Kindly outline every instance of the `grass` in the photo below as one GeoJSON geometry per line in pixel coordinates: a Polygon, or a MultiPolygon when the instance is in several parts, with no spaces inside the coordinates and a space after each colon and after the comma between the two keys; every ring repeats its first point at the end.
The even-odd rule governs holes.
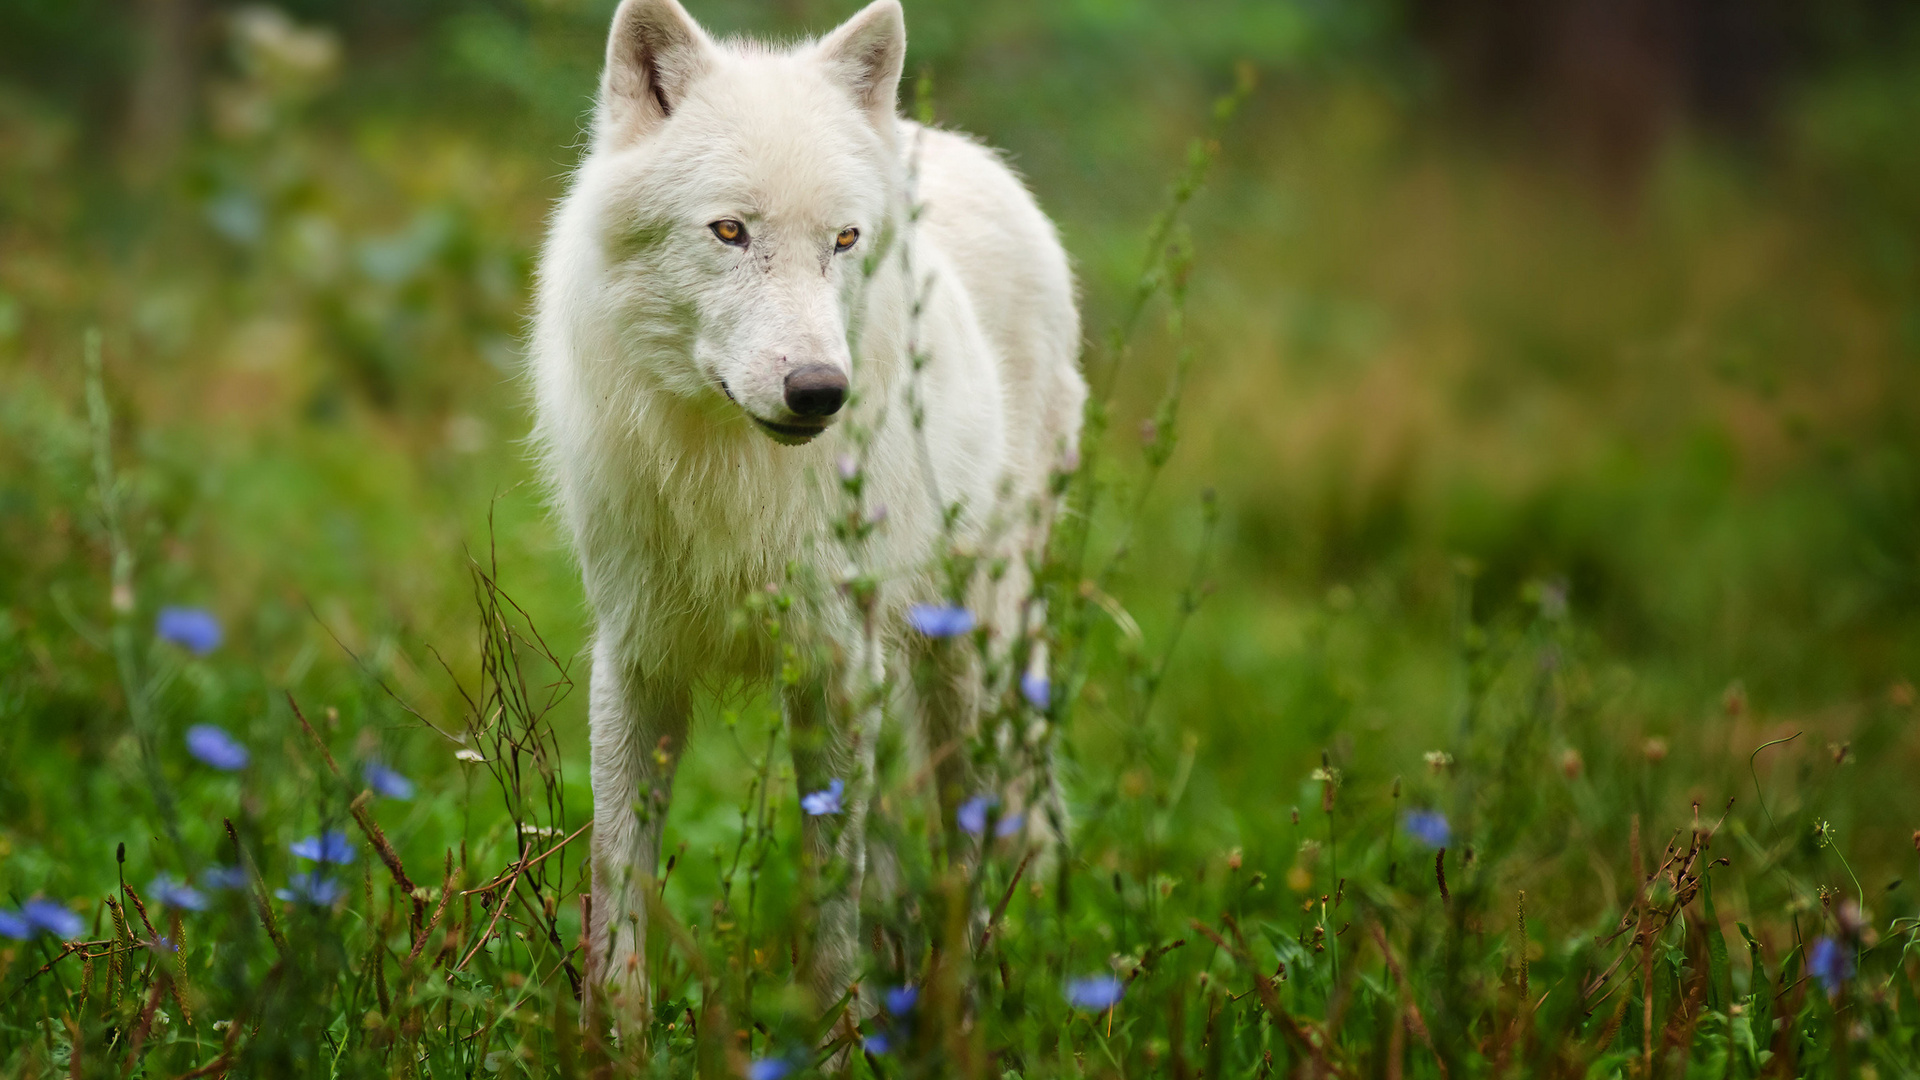
{"type": "MultiPolygon", "coordinates": [[[[1201,154],[1214,171],[1179,217],[1154,223],[1151,185],[1088,177],[1086,141],[1118,138],[1172,175],[1197,108],[1179,100],[1057,139],[986,75],[942,95],[969,125],[1010,140],[1081,261],[1097,386],[1127,356],[1067,498],[1097,513],[1065,528],[1050,573],[1056,669],[1047,716],[1074,828],[1056,857],[957,830],[899,747],[883,757],[872,835],[890,864],[867,893],[868,954],[857,1002],[815,1001],[794,986],[818,874],[798,857],[799,802],[777,714],[752,692],[702,702],[668,825],[648,1017],[582,1016],[580,935],[587,808],[579,597],[565,552],[527,482],[520,394],[509,376],[530,253],[554,186],[552,156],[452,121],[256,82],[274,123],[213,137],[156,188],[104,181],[63,114],[5,98],[0,291],[0,878],[9,909],[46,897],[82,924],[0,947],[0,1055],[8,1075],[739,1075],[753,1067],[888,1076],[1911,1076],[1920,1057],[1913,897],[1920,534],[1910,190],[1902,75],[1864,71],[1804,91],[1786,115],[1777,154],[1756,166],[1683,140],[1628,207],[1598,197],[1548,163],[1426,131],[1421,108],[1364,76],[1268,87],[1201,154]],[[211,608],[226,639],[202,656],[153,634],[164,605],[211,608]],[[187,729],[219,725],[251,752],[232,772],[193,757],[187,729]],[[292,848],[337,830],[356,857],[326,868],[292,848]],[[374,761],[412,778],[410,799],[367,793],[374,761]],[[341,895],[316,905],[294,890],[318,866],[341,895]],[[201,887],[205,911],[151,886],[162,874],[201,887]]],[[[741,610],[743,633],[776,629],[796,584],[741,610]]]]}

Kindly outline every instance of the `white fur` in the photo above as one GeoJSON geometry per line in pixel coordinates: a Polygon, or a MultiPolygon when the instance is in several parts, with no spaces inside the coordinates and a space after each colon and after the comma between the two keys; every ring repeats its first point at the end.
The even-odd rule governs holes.
{"type": "MultiPolygon", "coordinates": [[[[573,538],[596,625],[589,708],[595,805],[593,958],[597,979],[636,989],[646,910],[671,779],[695,686],[770,678],[777,662],[754,637],[729,631],[729,617],[749,592],[783,580],[792,562],[838,581],[845,553],[826,537],[830,515],[844,507],[834,483],[838,459],[854,451],[848,420],[874,431],[864,466],[868,502],[887,508],[864,561],[885,571],[879,611],[892,649],[906,604],[938,597],[929,571],[940,538],[939,505],[961,504],[963,542],[1020,546],[1040,541],[1022,508],[1039,501],[1054,461],[1077,440],[1085,387],[1076,366],[1079,330],[1068,264],[1050,223],[995,154],[964,137],[896,119],[895,97],[906,40],[897,0],[878,0],[824,40],[785,50],[711,40],[673,0],[625,0],[615,15],[591,146],[556,214],[541,262],[531,362],[540,452],[559,515],[573,538]],[[780,391],[787,371],[807,363],[848,372],[854,401],[803,446],[780,444],[754,421],[790,422],[780,391]],[[746,223],[747,248],[722,244],[708,226],[721,218],[746,223]],[[834,236],[850,225],[861,234],[851,251],[834,253],[834,236]],[[915,379],[908,368],[910,338],[930,360],[915,379]],[[923,407],[924,443],[910,422],[910,396],[923,407]],[[869,279],[862,261],[882,248],[888,253],[869,279]],[[925,213],[909,226],[905,208],[917,201],[925,213]]],[[[823,901],[811,965],[822,991],[849,976],[863,848],[860,837],[874,733],[835,721],[816,699],[788,694],[789,723],[824,735],[821,749],[795,761],[803,791],[844,775],[852,786],[845,817],[809,820],[809,846],[841,894],[823,901]]],[[[1001,640],[1015,632],[1025,580],[1017,557],[1006,581],[971,598],[1001,640]]],[[[851,617],[794,609],[857,656],[863,639],[851,617]]]]}

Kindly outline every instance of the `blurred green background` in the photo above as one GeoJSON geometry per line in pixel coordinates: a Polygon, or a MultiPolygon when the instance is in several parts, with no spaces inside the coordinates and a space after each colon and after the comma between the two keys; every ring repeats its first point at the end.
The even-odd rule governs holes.
{"type": "MultiPolygon", "coordinates": [[[[1143,232],[1216,96],[1249,64],[1261,87],[1225,134],[1222,163],[1191,217],[1196,368],[1172,476],[1152,497],[1121,594],[1152,642],[1164,640],[1201,531],[1197,492],[1215,488],[1225,517],[1207,567],[1214,594],[1184,636],[1157,709],[1197,762],[1185,813],[1195,846],[1291,858],[1284,820],[1323,748],[1376,790],[1458,736],[1468,655],[1564,600],[1580,679],[1555,741],[1568,763],[1543,789],[1606,757],[1646,770],[1641,809],[1667,827],[1749,788],[1746,755],[1768,738],[1809,733],[1761,762],[1777,797],[1832,817],[1855,866],[1899,873],[1920,820],[1913,686],[1920,660],[1920,18],[1909,3],[1418,0],[907,0],[911,71],[929,81],[938,118],[1003,148],[1057,221],[1080,274],[1091,341],[1112,321],[1139,270],[1143,232]]],[[[74,888],[112,871],[82,818],[143,813],[113,660],[97,643],[113,609],[82,397],[81,333],[100,327],[140,571],[134,610],[205,604],[227,623],[223,663],[169,662],[159,708],[169,730],[210,718],[267,747],[297,745],[279,688],[364,728],[416,776],[455,777],[449,749],[398,712],[372,677],[449,723],[456,700],[428,645],[464,672],[474,657],[468,554],[486,551],[492,515],[503,580],[566,657],[582,648],[583,616],[574,570],[530,480],[519,345],[542,222],[579,151],[610,0],[301,0],[270,8],[191,0],[0,0],[0,810],[11,889],[74,888]]],[[[695,0],[690,10],[714,31],[786,38],[827,29],[858,6],[836,0],[695,0]]],[[[1172,357],[1151,327],[1121,377],[1113,444],[1130,462],[1172,357]]],[[[732,813],[725,766],[717,755],[675,812],[686,830],[732,813]]],[[[1125,737],[1097,682],[1078,739],[1083,766],[1116,759],[1125,737]]],[[[578,692],[562,715],[584,775],[578,692]]]]}

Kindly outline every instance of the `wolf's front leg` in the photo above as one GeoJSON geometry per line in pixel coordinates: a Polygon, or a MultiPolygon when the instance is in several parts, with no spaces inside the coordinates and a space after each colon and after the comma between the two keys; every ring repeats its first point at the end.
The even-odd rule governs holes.
{"type": "Polygon", "coordinates": [[[589,720],[594,813],[590,982],[606,993],[605,1001],[616,1024],[631,1016],[644,1016],[646,988],[645,949],[648,900],[654,890],[662,827],[668,808],[675,765],[683,748],[689,712],[687,688],[640,677],[633,664],[622,660],[617,642],[601,642],[595,646],[590,689],[589,720]]]}
{"type": "Polygon", "coordinates": [[[866,862],[865,821],[874,786],[874,762],[881,710],[877,703],[831,700],[823,683],[813,682],[787,687],[783,696],[802,807],[802,823],[807,873],[811,879],[816,915],[813,938],[806,954],[804,976],[822,1007],[838,999],[858,972],[860,897],[866,862]]]}

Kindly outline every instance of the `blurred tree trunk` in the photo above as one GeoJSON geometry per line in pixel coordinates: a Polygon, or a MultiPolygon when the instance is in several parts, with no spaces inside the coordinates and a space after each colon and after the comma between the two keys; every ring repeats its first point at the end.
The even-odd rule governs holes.
{"type": "Polygon", "coordinates": [[[1456,93],[1473,116],[1517,118],[1537,137],[1560,146],[1597,182],[1616,193],[1632,195],[1670,130],[1689,119],[1734,135],[1753,135],[1763,129],[1777,88],[1786,71],[1784,60],[1796,18],[1786,0],[1410,0],[1414,32],[1436,52],[1456,93]]]}
{"type": "Polygon", "coordinates": [[[202,57],[204,14],[202,0],[138,0],[139,61],[131,85],[127,149],[131,176],[139,184],[153,180],[171,165],[191,127],[196,107],[202,57]]]}

